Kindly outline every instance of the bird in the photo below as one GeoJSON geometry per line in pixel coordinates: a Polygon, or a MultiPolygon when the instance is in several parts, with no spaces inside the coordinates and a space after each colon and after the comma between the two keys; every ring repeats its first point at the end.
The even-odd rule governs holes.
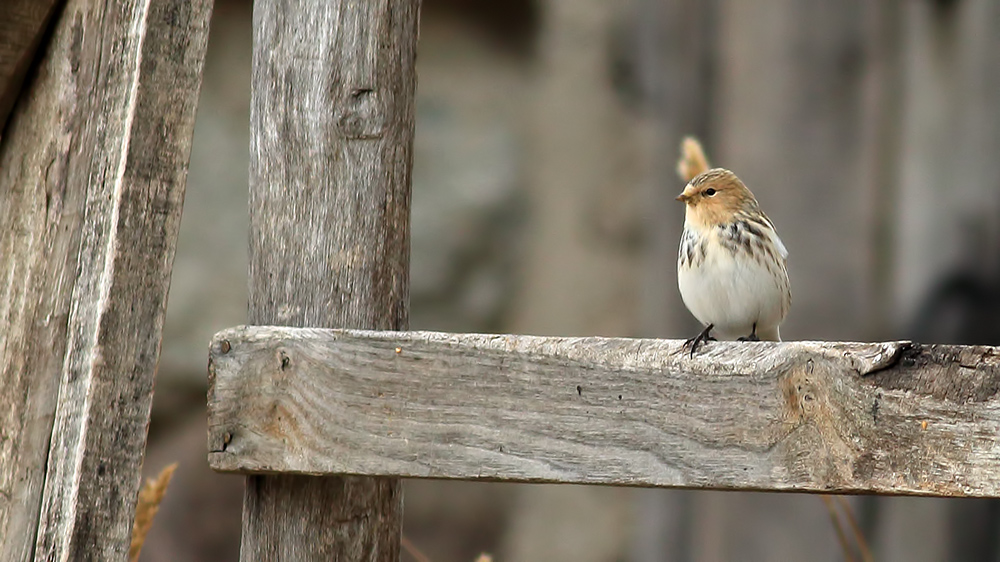
{"type": "Polygon", "coordinates": [[[677,268],[679,290],[685,306],[704,327],[699,334],[685,342],[693,356],[699,344],[715,339],[713,332],[724,338],[745,341],[780,341],[779,326],[786,316],[791,305],[791,294],[787,268],[788,251],[778,235],[772,222],[761,209],[754,195],[732,171],[721,168],[699,170],[708,166],[699,145],[695,154],[691,146],[686,146],[679,169],[682,176],[698,172],[687,184],[677,199],[685,204],[685,222],[679,246],[677,268]]]}

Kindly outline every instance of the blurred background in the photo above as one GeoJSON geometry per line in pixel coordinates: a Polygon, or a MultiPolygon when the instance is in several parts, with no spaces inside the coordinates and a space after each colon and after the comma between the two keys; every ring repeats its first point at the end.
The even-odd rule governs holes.
{"type": "MultiPolygon", "coordinates": [[[[781,334],[787,339],[866,340],[908,338],[932,342],[1000,344],[1000,49],[1000,2],[989,0],[761,0],[424,0],[420,34],[412,226],[412,328],[450,331],[686,338],[698,331],[676,291],[674,262],[684,212],[673,198],[683,187],[673,171],[682,134],[702,138],[713,164],[733,169],[754,191],[788,246],[794,302],[781,334]]],[[[214,474],[205,466],[205,348],[214,331],[245,322],[251,6],[249,0],[216,0],[167,319],[145,471],[150,476],[175,460],[180,465],[142,556],[145,562],[238,560],[242,478],[214,474]]],[[[471,561],[483,550],[503,561],[619,562],[844,559],[823,504],[814,496],[417,481],[407,481],[404,533],[435,562],[471,561]]],[[[1000,560],[1000,505],[996,501],[858,497],[850,499],[879,561],[1000,560]]]]}

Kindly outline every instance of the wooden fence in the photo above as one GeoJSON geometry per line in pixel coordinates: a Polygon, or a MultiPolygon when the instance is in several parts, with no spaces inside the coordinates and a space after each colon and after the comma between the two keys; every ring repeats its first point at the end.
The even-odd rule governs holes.
{"type": "Polygon", "coordinates": [[[849,343],[713,344],[692,359],[674,341],[399,332],[406,319],[409,175],[417,1],[397,0],[361,7],[351,3],[302,2],[293,7],[268,0],[256,2],[251,127],[251,323],[300,327],[239,327],[217,334],[210,351],[209,462],[217,470],[248,474],[241,555],[246,560],[398,560],[401,477],[697,488],[963,496],[997,496],[997,362],[992,348],[849,343]]]}
{"type": "MultiPolygon", "coordinates": [[[[687,488],[1000,497],[999,415],[1000,363],[995,348],[887,343],[712,343],[694,357],[682,352],[679,341],[407,332],[410,181],[419,0],[255,2],[250,205],[250,326],[221,331],[210,344],[209,463],[217,470],[247,474],[241,557],[246,560],[398,560],[403,477],[687,488]]],[[[209,0],[87,1],[56,3],[11,2],[0,7],[0,22],[16,22],[0,43],[0,119],[9,113],[0,146],[0,323],[0,560],[113,560],[125,557],[138,482],[210,9],[209,0]]]]}

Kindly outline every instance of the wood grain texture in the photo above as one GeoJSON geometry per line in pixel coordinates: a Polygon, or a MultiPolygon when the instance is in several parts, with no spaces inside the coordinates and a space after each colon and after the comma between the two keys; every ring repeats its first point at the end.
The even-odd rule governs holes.
{"type": "Polygon", "coordinates": [[[0,3],[0,137],[9,114],[20,94],[22,84],[34,58],[39,45],[52,16],[64,2],[57,0],[6,0],[0,3]]]}
{"type": "Polygon", "coordinates": [[[712,343],[691,359],[677,341],[603,338],[562,338],[417,332],[403,333],[240,327],[218,333],[211,346],[209,407],[210,465],[222,471],[369,475],[669,487],[993,497],[1000,495],[1000,412],[1000,356],[995,348],[884,343],[712,343]]]}
{"type": "MultiPolygon", "coordinates": [[[[408,313],[409,267],[409,220],[416,48],[419,0],[383,0],[371,2],[304,0],[259,0],[255,2],[251,123],[249,322],[259,324],[405,330],[408,313]]],[[[242,561],[303,560],[398,561],[403,493],[398,479],[321,478],[287,475],[248,478],[244,503],[242,561]]]]}
{"type": "Polygon", "coordinates": [[[69,1],[60,14],[37,70],[10,118],[0,153],[0,324],[0,386],[5,390],[0,399],[0,560],[123,560],[127,552],[148,421],[161,328],[178,227],[211,4],[210,0],[86,1],[69,1]]]}

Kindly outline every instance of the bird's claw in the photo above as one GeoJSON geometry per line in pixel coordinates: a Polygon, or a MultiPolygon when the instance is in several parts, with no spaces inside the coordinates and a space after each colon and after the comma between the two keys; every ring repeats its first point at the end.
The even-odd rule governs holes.
{"type": "Polygon", "coordinates": [[[714,327],[714,324],[710,324],[697,335],[685,341],[682,347],[682,349],[686,348],[690,346],[690,356],[692,358],[699,344],[709,341],[717,341],[715,337],[711,336],[711,331],[714,327]]]}
{"type": "Polygon", "coordinates": [[[744,342],[751,342],[760,341],[760,340],[756,333],[756,323],[754,323],[751,334],[748,336],[738,338],[737,341],[744,342]]]}

